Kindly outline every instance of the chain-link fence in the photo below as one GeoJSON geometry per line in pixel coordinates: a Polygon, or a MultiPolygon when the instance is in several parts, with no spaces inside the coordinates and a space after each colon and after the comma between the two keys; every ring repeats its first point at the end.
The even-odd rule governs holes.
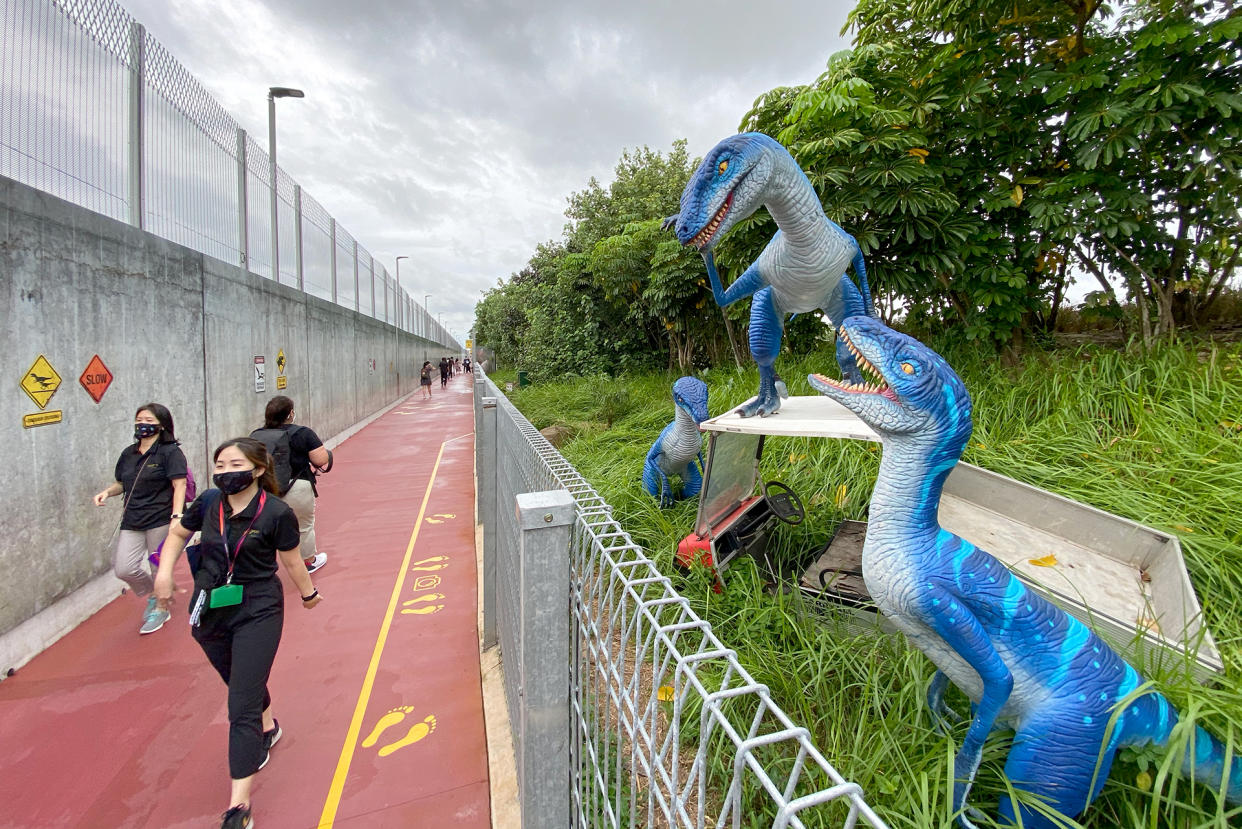
{"type": "Polygon", "coordinates": [[[278,166],[276,170],[276,227],[273,233],[271,157],[165,48],[114,0],[0,0],[0,174],[208,255],[384,321],[430,341],[457,348],[450,334],[317,202],[278,166]]]}
{"type": "Polygon", "coordinates": [[[845,779],[814,746],[806,729],[792,722],[745,669],[612,516],[611,508],[477,368],[475,392],[480,519],[484,526],[484,644],[500,643],[525,826],[598,827],[748,827],[857,826],[885,827],[856,784],[845,779]],[[552,489],[568,492],[573,526],[560,543],[561,559],[549,555],[548,541],[535,538],[556,523],[552,489]],[[549,678],[563,682],[560,712],[549,708],[549,678]],[[542,493],[531,517],[527,493],[542,493]],[[569,618],[549,617],[549,601],[569,618]]]}

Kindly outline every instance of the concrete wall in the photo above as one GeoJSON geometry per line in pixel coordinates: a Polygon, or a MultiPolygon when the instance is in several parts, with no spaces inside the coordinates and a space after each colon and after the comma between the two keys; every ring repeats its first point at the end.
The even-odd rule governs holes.
{"type": "Polygon", "coordinates": [[[425,358],[436,360],[447,350],[363,315],[309,296],[0,176],[0,338],[5,392],[0,397],[0,596],[0,637],[111,569],[110,539],[120,517],[120,498],[95,508],[91,496],[111,482],[117,456],[131,441],[134,410],[152,400],[170,407],[179,440],[200,485],[210,484],[209,454],[219,442],[261,426],[265,402],[279,392],[295,400],[298,422],[311,426],[324,440],[343,431],[417,388],[417,369],[425,358]],[[60,376],[60,384],[43,411],[62,411],[63,422],[26,428],[22,417],[42,411],[19,386],[41,354],[60,376]],[[78,379],[96,353],[115,377],[99,404],[88,395],[78,379]],[[254,356],[266,358],[266,392],[255,392],[254,356]],[[285,351],[287,389],[277,391],[277,353],[285,351]]]}

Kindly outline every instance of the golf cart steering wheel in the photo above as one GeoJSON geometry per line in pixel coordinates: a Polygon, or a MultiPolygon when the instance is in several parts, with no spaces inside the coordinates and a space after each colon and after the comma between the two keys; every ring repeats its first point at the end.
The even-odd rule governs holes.
{"type": "Polygon", "coordinates": [[[764,484],[764,495],[774,515],[781,521],[790,525],[795,526],[803,522],[805,518],[805,509],[799,496],[787,485],[778,481],[769,481],[764,484]]]}

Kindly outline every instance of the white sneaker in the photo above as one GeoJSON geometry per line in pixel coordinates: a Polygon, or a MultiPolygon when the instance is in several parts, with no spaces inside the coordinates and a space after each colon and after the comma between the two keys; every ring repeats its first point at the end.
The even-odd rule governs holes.
{"type": "Polygon", "coordinates": [[[308,573],[313,573],[322,568],[327,563],[327,555],[324,553],[317,553],[313,558],[304,560],[308,573]]]}

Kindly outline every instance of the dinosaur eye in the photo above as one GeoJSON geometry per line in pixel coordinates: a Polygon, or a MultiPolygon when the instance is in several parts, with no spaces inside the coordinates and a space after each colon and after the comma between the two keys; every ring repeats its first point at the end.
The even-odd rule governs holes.
{"type": "Polygon", "coordinates": [[[727,160],[722,160],[718,166],[718,174],[721,175],[725,174],[728,169],[729,165],[727,160]]]}
{"type": "Polygon", "coordinates": [[[911,363],[907,362],[901,363],[901,368],[904,373],[911,375],[915,373],[915,367],[911,363]]]}

